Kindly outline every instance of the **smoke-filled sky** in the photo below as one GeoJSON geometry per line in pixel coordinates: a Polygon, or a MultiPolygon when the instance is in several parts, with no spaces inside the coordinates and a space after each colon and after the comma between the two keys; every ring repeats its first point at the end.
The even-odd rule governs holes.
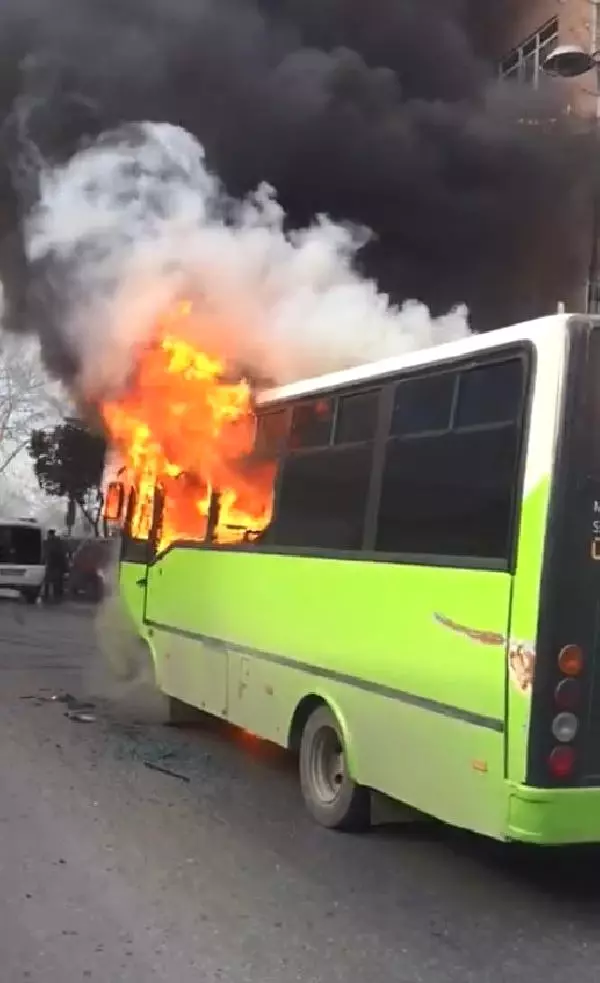
{"type": "MultiPolygon", "coordinates": [[[[367,226],[374,234],[358,261],[395,302],[418,299],[439,315],[465,302],[476,330],[554,309],[581,270],[583,241],[580,226],[589,159],[556,102],[556,91],[537,93],[495,81],[494,68],[482,58],[494,49],[490,32],[509,0],[368,0],[97,0],[2,0],[0,7],[0,113],[4,117],[0,269],[6,292],[9,328],[27,327],[43,273],[28,275],[19,230],[21,221],[37,197],[39,167],[68,159],[83,138],[128,121],[151,120],[181,124],[201,141],[209,163],[231,194],[242,197],[264,180],[274,186],[290,227],[309,224],[318,213],[367,226]]],[[[45,346],[54,344],[50,325],[45,346]]],[[[53,368],[67,371],[54,356],[53,368]]]]}

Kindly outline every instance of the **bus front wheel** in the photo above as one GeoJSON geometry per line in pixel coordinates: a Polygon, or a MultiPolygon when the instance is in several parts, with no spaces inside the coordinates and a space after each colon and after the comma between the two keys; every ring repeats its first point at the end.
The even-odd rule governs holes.
{"type": "Polygon", "coordinates": [[[347,754],[340,725],[330,708],[321,704],[308,718],[301,738],[299,768],[302,794],[308,810],[318,823],[328,828],[351,832],[362,832],[370,826],[370,790],[354,782],[348,773],[347,754]]]}

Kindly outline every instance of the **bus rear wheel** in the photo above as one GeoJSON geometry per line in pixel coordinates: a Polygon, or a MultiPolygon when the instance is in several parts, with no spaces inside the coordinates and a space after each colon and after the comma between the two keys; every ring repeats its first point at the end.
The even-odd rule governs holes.
{"type": "Polygon", "coordinates": [[[355,783],[349,775],[346,750],[340,725],[329,707],[322,705],[313,711],[307,721],[301,738],[299,767],[301,790],[307,809],[316,821],[327,828],[350,832],[361,832],[369,828],[371,806],[369,789],[355,783]]]}

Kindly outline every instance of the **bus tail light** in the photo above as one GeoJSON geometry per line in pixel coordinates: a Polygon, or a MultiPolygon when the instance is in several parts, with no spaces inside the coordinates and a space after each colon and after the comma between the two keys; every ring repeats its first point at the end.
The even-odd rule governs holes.
{"type": "Polygon", "coordinates": [[[583,667],[583,654],[579,646],[572,644],[568,644],[561,649],[558,656],[558,664],[560,671],[566,676],[573,677],[581,675],[583,667]]]}
{"type": "Polygon", "coordinates": [[[573,713],[567,712],[561,712],[556,716],[552,722],[552,733],[556,740],[564,744],[571,742],[575,738],[578,728],[578,719],[573,713]]]}
{"type": "Polygon", "coordinates": [[[554,696],[556,708],[561,711],[574,711],[579,709],[581,701],[581,693],[579,681],[573,678],[567,678],[559,682],[555,690],[554,696]]]}
{"type": "Polygon", "coordinates": [[[555,747],[551,753],[548,760],[549,769],[554,778],[559,779],[568,778],[572,773],[575,763],[575,753],[572,747],[563,745],[559,747],[555,747]]]}

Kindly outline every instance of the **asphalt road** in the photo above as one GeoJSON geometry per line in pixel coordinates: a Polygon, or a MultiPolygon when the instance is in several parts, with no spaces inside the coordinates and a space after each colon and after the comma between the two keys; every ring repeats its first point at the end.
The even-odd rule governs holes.
{"type": "Polygon", "coordinates": [[[5,601],[0,604],[0,976],[1,983],[76,983],[80,980],[125,983],[221,981],[225,983],[513,983],[597,982],[600,971],[600,853],[594,850],[559,852],[509,849],[434,825],[380,828],[362,839],[334,834],[315,827],[302,811],[293,766],[278,752],[217,728],[180,732],[160,725],[160,700],[143,688],[112,689],[103,678],[94,644],[93,619],[88,609],[46,610],[5,601]],[[87,711],[53,696],[94,702],[87,711]],[[147,766],[166,767],[174,776],[147,766]]]}

